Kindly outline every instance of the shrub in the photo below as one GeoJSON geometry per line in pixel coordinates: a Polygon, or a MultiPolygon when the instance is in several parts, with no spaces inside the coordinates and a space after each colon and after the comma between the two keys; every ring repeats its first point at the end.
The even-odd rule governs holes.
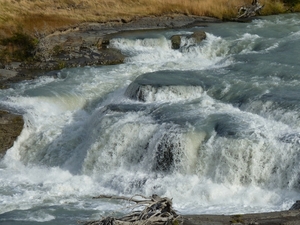
{"type": "Polygon", "coordinates": [[[284,3],[289,6],[294,6],[300,3],[300,0],[283,0],[284,3]]]}
{"type": "Polygon", "coordinates": [[[9,55],[9,57],[13,59],[18,61],[22,61],[27,60],[33,57],[35,48],[37,46],[38,42],[37,40],[26,34],[21,32],[15,32],[11,37],[0,40],[0,44],[4,46],[6,46],[6,50],[9,55]]]}

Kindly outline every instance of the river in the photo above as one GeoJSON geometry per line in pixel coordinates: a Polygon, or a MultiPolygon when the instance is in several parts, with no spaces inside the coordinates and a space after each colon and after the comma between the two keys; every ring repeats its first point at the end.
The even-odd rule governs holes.
{"type": "Polygon", "coordinates": [[[58,77],[41,77],[35,80],[21,82],[6,90],[0,90],[0,106],[24,114],[25,125],[21,135],[0,162],[0,224],[18,225],[54,224],[58,225],[75,224],[79,221],[99,219],[103,216],[116,216],[129,211],[129,203],[124,201],[91,199],[99,194],[130,196],[137,194],[148,196],[155,194],[172,198],[175,210],[182,214],[229,214],[286,210],[299,198],[300,186],[300,14],[289,14],[264,17],[248,23],[222,23],[210,24],[206,27],[197,27],[174,30],[158,30],[121,33],[111,41],[110,46],[119,49],[128,56],[124,64],[118,65],[64,69],[58,72],[58,77]],[[184,37],[198,30],[207,32],[207,38],[198,45],[184,37]],[[170,37],[176,34],[182,35],[181,47],[177,50],[171,49],[170,37]]]}

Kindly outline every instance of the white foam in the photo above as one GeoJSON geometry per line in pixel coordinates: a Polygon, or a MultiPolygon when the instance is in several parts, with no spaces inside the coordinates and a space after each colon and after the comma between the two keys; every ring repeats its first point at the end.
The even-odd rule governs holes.
{"type": "MultiPolygon", "coordinates": [[[[97,194],[101,190],[105,192],[105,190],[98,186],[90,177],[83,175],[73,175],[69,172],[55,167],[49,168],[33,166],[24,166],[22,163],[14,164],[10,162],[4,170],[0,171],[1,178],[0,183],[2,190],[6,190],[6,193],[1,192],[1,200],[0,213],[8,212],[17,209],[24,210],[43,205],[62,205],[80,201],[79,199],[83,196],[92,196],[97,194]]],[[[52,216],[45,215],[45,219],[53,219],[52,216]]]]}
{"type": "Polygon", "coordinates": [[[228,43],[221,38],[208,33],[207,35],[207,39],[203,41],[200,45],[196,45],[193,41],[185,41],[184,37],[180,50],[175,50],[171,48],[171,41],[163,37],[156,39],[130,40],[131,39],[112,39],[111,45],[120,49],[131,56],[127,61],[132,64],[145,65],[150,66],[154,70],[166,70],[170,69],[177,70],[197,70],[212,67],[224,67],[231,63],[230,58],[219,64],[218,63],[228,56],[228,43]]]}
{"type": "Polygon", "coordinates": [[[166,86],[157,88],[155,87],[149,86],[145,86],[144,88],[143,86],[144,101],[147,102],[177,102],[187,100],[185,101],[190,101],[197,98],[201,97],[203,94],[203,90],[201,86],[166,86]]]}
{"type": "Polygon", "coordinates": [[[38,212],[34,213],[29,213],[28,217],[29,218],[25,220],[31,221],[42,222],[46,222],[51,221],[55,219],[55,216],[52,215],[45,212],[38,212]]]}
{"type": "Polygon", "coordinates": [[[226,214],[232,214],[258,211],[263,212],[281,210],[287,210],[293,203],[293,199],[297,199],[297,193],[289,190],[272,190],[264,189],[254,186],[231,185],[227,183],[216,183],[208,179],[197,176],[181,175],[177,173],[176,177],[170,176],[154,179],[147,180],[147,185],[145,192],[148,194],[155,192],[164,196],[167,196],[173,199],[175,209],[184,214],[213,214],[217,213],[226,214]]]}

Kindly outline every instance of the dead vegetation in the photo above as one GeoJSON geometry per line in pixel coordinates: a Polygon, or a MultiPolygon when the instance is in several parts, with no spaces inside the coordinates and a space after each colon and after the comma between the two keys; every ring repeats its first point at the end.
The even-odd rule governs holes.
{"type": "Polygon", "coordinates": [[[136,210],[131,213],[124,216],[120,218],[108,217],[104,218],[100,220],[86,222],[84,225],[151,225],[169,225],[180,224],[179,217],[172,207],[172,200],[168,198],[159,196],[155,194],[150,197],[140,196],[135,196],[131,198],[124,197],[112,196],[101,195],[94,198],[104,198],[124,200],[134,202],[136,203],[133,208],[143,208],[140,210],[136,210]],[[136,198],[139,197],[139,199],[136,198]]]}
{"type": "MultiPolygon", "coordinates": [[[[31,34],[36,30],[46,30],[50,32],[56,29],[88,21],[104,22],[113,20],[126,22],[138,17],[151,15],[156,16],[171,14],[180,14],[204,16],[209,16],[221,19],[228,19],[236,16],[239,9],[242,5],[251,4],[251,0],[217,0],[213,1],[209,0],[121,0],[102,0],[100,1],[92,0],[0,0],[0,38],[11,35],[21,29],[25,32],[31,34]]],[[[261,4],[265,5],[264,10],[267,14],[280,13],[284,11],[284,3],[280,0],[261,0],[261,4]]],[[[293,4],[294,9],[300,8],[295,4],[293,4]]]]}
{"type": "Polygon", "coordinates": [[[239,14],[238,18],[247,18],[255,16],[258,14],[259,16],[261,13],[261,11],[264,6],[265,5],[261,5],[258,0],[253,0],[251,4],[251,5],[246,6],[246,5],[241,7],[239,10],[239,14]]]}

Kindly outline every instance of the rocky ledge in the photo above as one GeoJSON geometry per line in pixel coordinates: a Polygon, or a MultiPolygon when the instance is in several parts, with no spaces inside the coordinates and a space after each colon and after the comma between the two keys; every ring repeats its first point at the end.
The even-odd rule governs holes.
{"type": "MultiPolygon", "coordinates": [[[[109,40],[117,33],[123,31],[153,29],[180,28],[180,27],[206,25],[204,24],[215,22],[222,22],[216,18],[180,15],[171,15],[173,16],[155,17],[148,17],[136,18],[130,21],[126,21],[122,19],[105,23],[83,23],[76,26],[70,27],[56,31],[48,35],[43,35],[42,31],[36,34],[38,38],[38,43],[34,50],[34,54],[30,61],[22,62],[12,62],[4,64],[0,62],[0,88],[7,88],[13,83],[28,79],[33,79],[40,75],[45,75],[46,72],[67,68],[96,65],[104,65],[119,64],[124,62],[125,56],[117,49],[108,48],[109,40]]],[[[0,50],[6,47],[0,45],[0,50]]]]}
{"type": "Polygon", "coordinates": [[[232,215],[185,215],[181,217],[181,222],[185,225],[300,225],[300,210],[290,210],[288,211],[273,212],[265,213],[246,214],[232,215]]]}
{"type": "Polygon", "coordinates": [[[0,159],[5,154],[6,150],[10,148],[13,144],[15,140],[20,134],[23,128],[24,124],[23,117],[20,115],[12,114],[5,111],[0,111],[0,159]]]}

